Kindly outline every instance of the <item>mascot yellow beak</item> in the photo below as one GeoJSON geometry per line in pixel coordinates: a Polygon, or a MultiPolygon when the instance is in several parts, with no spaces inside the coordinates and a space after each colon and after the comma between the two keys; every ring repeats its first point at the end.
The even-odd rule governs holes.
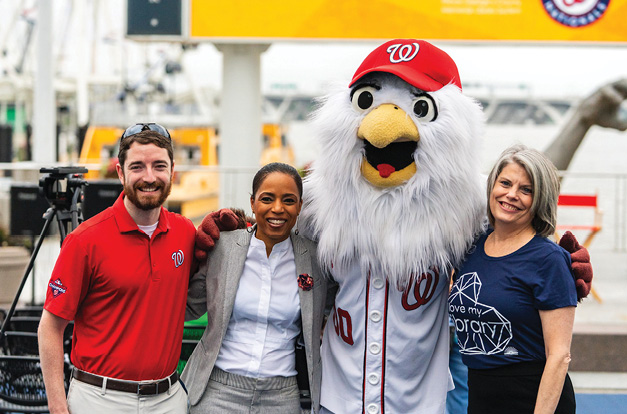
{"type": "Polygon", "coordinates": [[[361,173],[370,183],[378,187],[391,187],[401,185],[410,179],[417,171],[413,156],[420,138],[417,128],[409,115],[399,107],[393,104],[383,104],[373,110],[364,118],[359,127],[357,137],[365,141],[365,155],[361,165],[361,173]]]}

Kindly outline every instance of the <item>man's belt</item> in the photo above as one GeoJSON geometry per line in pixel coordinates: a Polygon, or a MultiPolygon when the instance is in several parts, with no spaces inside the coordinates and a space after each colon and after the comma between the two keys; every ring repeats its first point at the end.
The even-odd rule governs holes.
{"type": "MultiPolygon", "coordinates": [[[[160,394],[169,390],[170,386],[175,384],[178,380],[178,373],[175,371],[170,377],[159,381],[151,382],[127,381],[106,378],[106,389],[132,393],[143,396],[160,394]]],[[[105,378],[97,375],[96,375],[74,368],[73,370],[72,377],[82,382],[102,388],[105,378]]]]}

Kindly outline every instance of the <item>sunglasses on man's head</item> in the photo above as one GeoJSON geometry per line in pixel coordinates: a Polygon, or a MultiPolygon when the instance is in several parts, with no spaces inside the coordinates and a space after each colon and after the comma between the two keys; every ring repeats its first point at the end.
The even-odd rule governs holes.
{"type": "Polygon", "coordinates": [[[122,139],[140,132],[148,130],[154,131],[170,139],[172,139],[167,129],[164,127],[156,123],[138,123],[134,125],[127,128],[124,132],[121,138],[122,139]]]}

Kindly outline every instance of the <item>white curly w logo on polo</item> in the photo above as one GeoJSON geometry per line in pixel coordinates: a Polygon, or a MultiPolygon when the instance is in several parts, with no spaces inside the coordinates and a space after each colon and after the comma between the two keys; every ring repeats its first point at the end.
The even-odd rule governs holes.
{"type": "Polygon", "coordinates": [[[184,260],[184,255],[182,250],[178,250],[172,254],[172,258],[174,262],[175,266],[177,268],[183,264],[184,260]]]}
{"type": "Polygon", "coordinates": [[[511,322],[493,307],[478,302],[482,283],[476,272],[463,274],[452,288],[449,299],[449,313],[457,312],[466,316],[453,318],[457,332],[461,353],[469,355],[493,355],[504,351],[512,338],[511,322]]]}
{"type": "Polygon", "coordinates": [[[406,45],[398,44],[390,45],[387,50],[390,55],[390,62],[393,63],[408,62],[415,58],[419,50],[419,43],[412,43],[410,44],[404,44],[406,45]]]}

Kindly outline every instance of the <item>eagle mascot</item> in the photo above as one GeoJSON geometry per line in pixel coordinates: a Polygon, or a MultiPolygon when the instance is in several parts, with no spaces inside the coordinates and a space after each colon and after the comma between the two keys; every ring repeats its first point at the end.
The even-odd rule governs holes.
{"type": "Polygon", "coordinates": [[[335,413],[439,413],[444,412],[446,393],[453,385],[448,373],[449,335],[446,303],[451,270],[459,263],[483,227],[486,206],[484,186],[480,178],[479,163],[483,113],[478,102],[462,94],[460,77],[454,61],[444,52],[426,41],[410,39],[395,39],[377,47],[360,65],[350,83],[325,97],[314,116],[314,124],[321,143],[321,155],[314,163],[305,183],[305,199],[298,226],[318,239],[319,257],[339,286],[323,337],[322,354],[323,373],[321,403],[326,410],[335,413]]]}
{"type": "MultiPolygon", "coordinates": [[[[453,386],[448,369],[449,345],[447,298],[451,272],[462,260],[475,239],[484,230],[486,206],[484,183],[479,170],[480,146],[484,117],[479,103],[464,95],[456,64],[445,52],[424,40],[396,39],[384,43],[369,54],[357,70],[348,87],[342,86],[322,99],[313,120],[322,148],[305,181],[304,203],[299,219],[299,231],[318,241],[319,260],[337,283],[333,307],[324,331],[321,354],[322,372],[321,404],[323,413],[349,414],[358,413],[444,413],[446,394],[453,386]]],[[[224,226],[219,223],[227,216],[222,210],[208,215],[199,229],[197,257],[202,260],[224,226]]],[[[579,251],[584,273],[591,272],[586,250],[579,251]]],[[[574,240],[571,251],[581,249],[574,240]]]]}

